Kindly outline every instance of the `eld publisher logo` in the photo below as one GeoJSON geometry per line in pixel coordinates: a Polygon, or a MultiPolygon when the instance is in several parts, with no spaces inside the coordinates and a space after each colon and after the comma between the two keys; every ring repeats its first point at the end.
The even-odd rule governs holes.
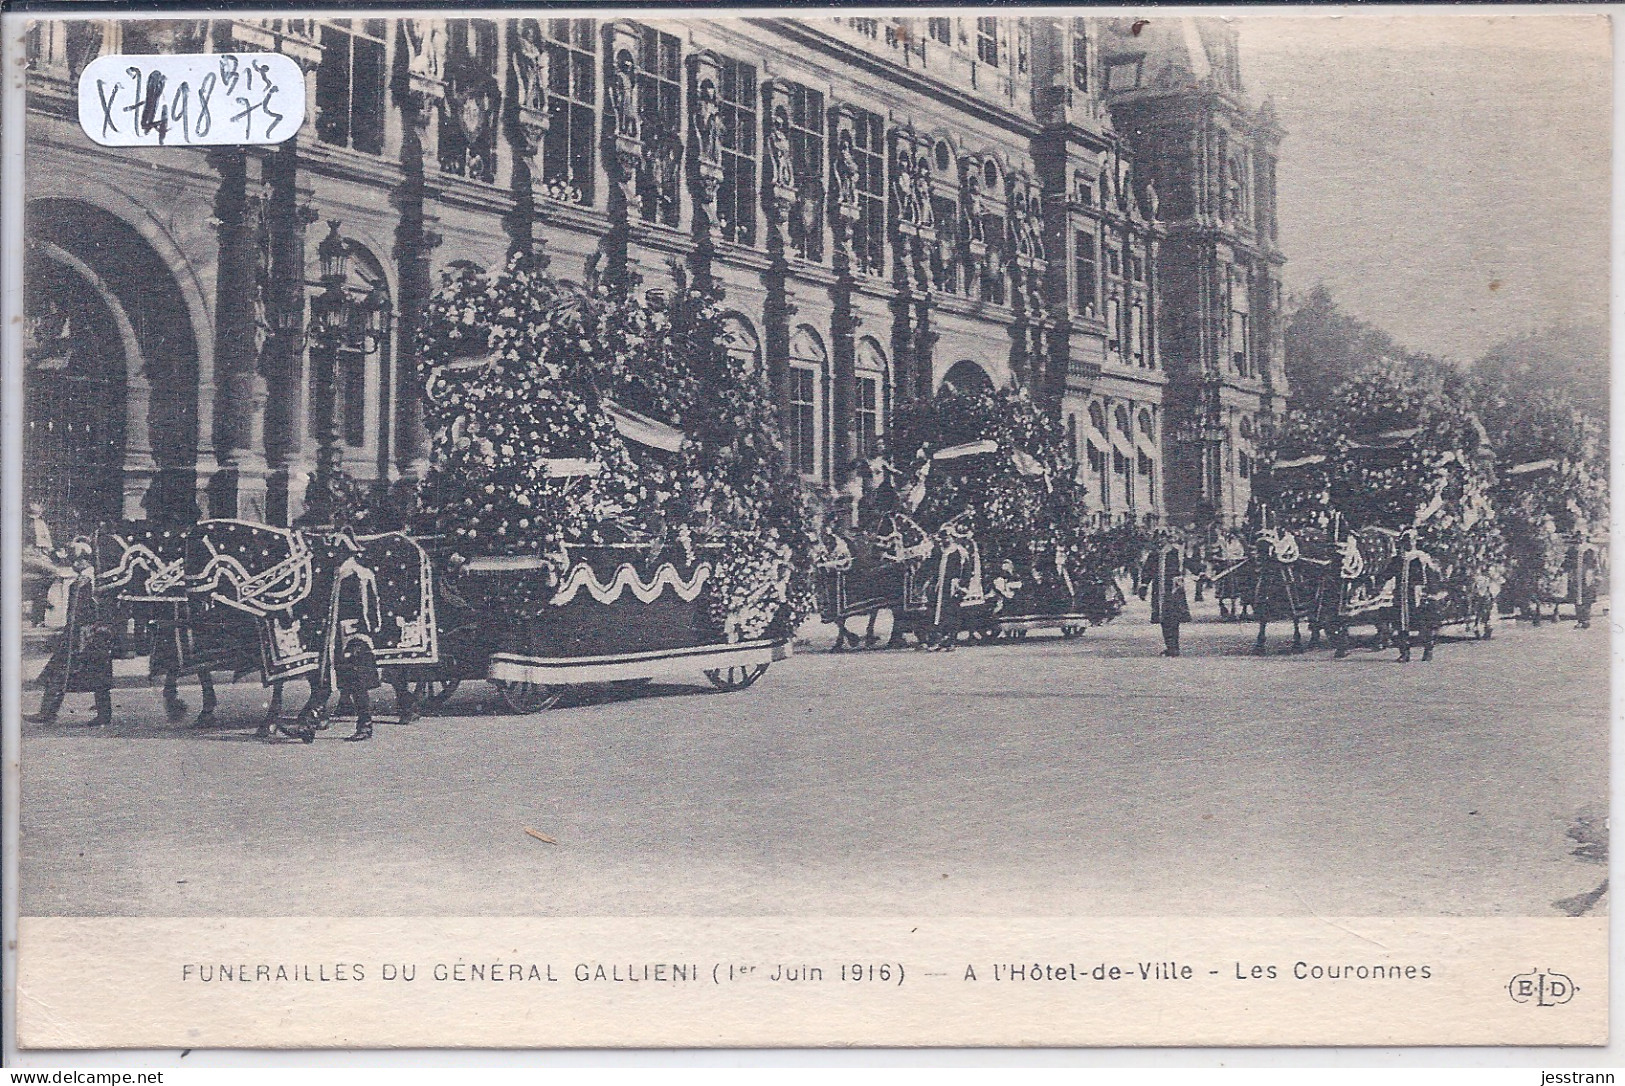
{"type": "Polygon", "coordinates": [[[1509,995],[1513,1001],[1522,1004],[1532,1004],[1543,1007],[1557,1006],[1568,1003],[1578,989],[1570,978],[1560,973],[1539,970],[1514,976],[1508,985],[1509,995]]]}

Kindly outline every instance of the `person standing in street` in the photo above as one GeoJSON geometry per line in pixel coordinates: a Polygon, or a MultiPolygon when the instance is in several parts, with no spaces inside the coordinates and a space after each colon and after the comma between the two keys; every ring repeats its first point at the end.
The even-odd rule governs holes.
{"type": "Polygon", "coordinates": [[[114,631],[104,612],[104,603],[96,588],[92,548],[88,542],[76,541],[72,546],[74,578],[68,589],[66,621],[55,648],[39,679],[45,691],[39,712],[27,717],[31,722],[53,724],[67,693],[92,693],[97,713],[90,726],[98,727],[111,724],[111,698],[114,631]]]}
{"type": "Polygon", "coordinates": [[[1601,580],[1598,549],[1590,540],[1588,531],[1582,521],[1574,533],[1574,588],[1576,629],[1586,629],[1590,627],[1593,608],[1598,594],[1598,587],[1601,580]]]}
{"type": "Polygon", "coordinates": [[[27,595],[33,626],[43,626],[49,605],[49,591],[63,575],[56,562],[52,532],[44,517],[42,504],[32,501],[28,506],[22,553],[22,578],[27,588],[27,595]]]}
{"type": "Polygon", "coordinates": [[[1151,621],[1160,625],[1165,648],[1162,655],[1166,657],[1178,657],[1180,653],[1180,626],[1191,619],[1186,589],[1186,577],[1183,548],[1166,530],[1158,532],[1142,574],[1142,583],[1149,586],[1151,606],[1151,621]]]}

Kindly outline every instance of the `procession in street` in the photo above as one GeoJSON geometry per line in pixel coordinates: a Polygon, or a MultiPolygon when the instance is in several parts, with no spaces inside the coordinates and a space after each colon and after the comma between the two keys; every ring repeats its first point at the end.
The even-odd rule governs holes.
{"type": "MultiPolygon", "coordinates": [[[[1337,304],[1325,282],[1287,294],[1281,195],[1343,175],[1282,157],[1284,108],[1246,89],[1241,28],[1226,19],[1069,16],[453,19],[432,13],[388,18],[40,19],[29,25],[21,578],[25,912],[113,915],[872,910],[1582,915],[1606,898],[1609,509],[1606,340],[1559,323],[1516,337],[1504,315],[1449,357],[1415,351],[1337,304]],[[120,146],[87,136],[73,98],[87,66],[110,57],[184,55],[212,76],[268,52],[305,80],[297,130],[233,145],[138,131],[120,146]]],[[[1436,332],[1463,310],[1429,297],[1358,309],[1436,332]]],[[[1406,270],[1388,253],[1337,285],[1406,270]]],[[[1567,311],[1520,301],[1528,327],[1567,311]]]]}

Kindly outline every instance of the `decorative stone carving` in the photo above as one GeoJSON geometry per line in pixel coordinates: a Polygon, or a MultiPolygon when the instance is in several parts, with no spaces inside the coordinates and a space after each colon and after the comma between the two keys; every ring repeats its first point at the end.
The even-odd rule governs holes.
{"type": "Polygon", "coordinates": [[[521,19],[516,23],[511,64],[515,76],[516,90],[516,104],[519,109],[545,115],[547,110],[547,95],[550,72],[550,59],[542,43],[540,27],[536,19],[521,19]]]}
{"type": "Polygon", "coordinates": [[[767,144],[768,172],[772,187],[793,190],[796,186],[796,176],[789,133],[790,127],[788,112],[784,106],[774,108],[767,144]]]}
{"type": "Polygon", "coordinates": [[[689,55],[688,62],[690,70],[689,95],[690,99],[689,130],[690,165],[689,178],[695,216],[694,233],[716,240],[720,235],[717,200],[723,175],[722,121],[720,111],[720,57],[707,50],[689,55]]]}
{"type": "Polygon", "coordinates": [[[610,83],[608,108],[610,120],[610,127],[616,136],[632,140],[640,140],[640,119],[637,106],[636,83],[637,65],[635,57],[630,48],[622,47],[615,52],[613,64],[609,76],[610,83]]]}
{"type": "Polygon", "coordinates": [[[933,229],[935,225],[935,212],[933,200],[934,190],[931,167],[928,156],[922,153],[917,160],[914,182],[916,213],[915,223],[923,230],[933,229]]]}
{"type": "Polygon", "coordinates": [[[604,73],[606,102],[604,122],[605,166],[618,191],[620,206],[630,218],[631,209],[639,205],[638,186],[644,164],[643,128],[638,107],[636,49],[638,45],[637,29],[630,24],[617,21],[604,27],[606,52],[613,60],[604,73]]]}
{"type": "Polygon", "coordinates": [[[837,134],[834,166],[837,204],[842,208],[858,208],[858,166],[856,157],[853,132],[849,128],[841,127],[837,134]]]}
{"type": "Polygon", "coordinates": [[[966,198],[964,212],[966,237],[973,243],[985,244],[986,240],[984,219],[985,213],[985,199],[983,193],[980,171],[976,169],[967,170],[965,189],[966,198]]]}
{"type": "Polygon", "coordinates": [[[895,212],[899,224],[915,224],[918,218],[918,193],[913,172],[913,155],[906,145],[900,145],[895,157],[892,183],[895,212]]]}
{"type": "Polygon", "coordinates": [[[401,20],[408,48],[408,75],[414,83],[434,83],[442,80],[445,52],[446,34],[443,20],[431,18],[411,18],[401,20]]]}
{"type": "Polygon", "coordinates": [[[442,135],[441,162],[442,169],[487,182],[493,180],[495,173],[496,136],[500,105],[500,92],[495,81],[488,76],[453,77],[444,94],[442,123],[454,126],[456,139],[448,140],[442,135]]]}
{"type": "Polygon", "coordinates": [[[532,158],[539,150],[549,124],[547,97],[550,77],[550,57],[544,45],[539,21],[533,19],[515,20],[510,54],[510,66],[514,79],[513,128],[517,150],[526,158],[532,158]]]}
{"type": "Polygon", "coordinates": [[[691,113],[691,128],[699,161],[720,164],[722,155],[721,124],[718,87],[714,79],[708,76],[699,80],[691,113]]]}

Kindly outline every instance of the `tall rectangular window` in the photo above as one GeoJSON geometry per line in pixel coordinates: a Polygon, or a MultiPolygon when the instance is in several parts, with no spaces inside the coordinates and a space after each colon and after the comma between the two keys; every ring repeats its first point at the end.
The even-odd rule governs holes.
{"type": "Polygon", "coordinates": [[[719,117],[721,130],[723,176],[718,194],[718,213],[721,231],[726,239],[744,245],[755,244],[757,195],[757,158],[756,69],[754,65],[723,58],[720,65],[719,117]]]}
{"type": "Polygon", "coordinates": [[[386,74],[384,35],[388,26],[385,20],[337,20],[321,25],[322,57],[317,71],[316,88],[317,111],[316,130],[319,141],[372,154],[382,153],[386,74]]]}
{"type": "Polygon", "coordinates": [[[675,227],[679,220],[683,144],[681,138],[681,48],[678,38],[649,27],[640,27],[637,85],[638,107],[647,165],[639,174],[639,191],[642,219],[675,227]]]}
{"type": "Polygon", "coordinates": [[[1122,348],[1121,303],[1117,298],[1113,297],[1107,301],[1107,320],[1108,350],[1115,352],[1120,352],[1122,348]]]}
{"type": "Polygon", "coordinates": [[[872,275],[884,274],[886,214],[882,120],[878,115],[859,111],[855,123],[855,154],[858,168],[857,185],[859,205],[859,217],[853,228],[853,251],[859,271],[872,275]]]}
{"type": "Polygon", "coordinates": [[[1093,312],[1098,304],[1098,274],[1096,240],[1091,232],[1075,231],[1075,244],[1076,309],[1080,312],[1093,312]]]}
{"type": "Polygon", "coordinates": [[[542,176],[546,194],[563,202],[591,205],[594,201],[594,185],[596,117],[595,100],[597,65],[594,43],[597,22],[590,19],[548,19],[546,23],[549,76],[548,101],[549,125],[542,148],[542,176]]]}
{"type": "Polygon", "coordinates": [[[797,256],[810,261],[823,261],[825,130],[823,93],[792,82],[789,86],[790,142],[797,183],[797,203],[791,214],[790,239],[797,256]]]}
{"type": "Polygon", "coordinates": [[[998,67],[1000,60],[998,38],[998,17],[978,17],[976,21],[977,25],[977,36],[976,43],[978,60],[991,66],[998,67]]]}
{"type": "Polygon", "coordinates": [[[927,32],[930,39],[941,44],[952,45],[952,22],[951,18],[934,17],[927,20],[927,32]]]}
{"type": "Polygon", "coordinates": [[[1086,94],[1090,91],[1088,53],[1088,20],[1083,17],[1074,17],[1072,21],[1072,79],[1074,88],[1086,94]]]}
{"type": "Polygon", "coordinates": [[[789,424],[787,428],[790,460],[798,474],[813,476],[817,471],[817,374],[811,369],[799,366],[791,366],[788,372],[789,382],[789,424]]]}
{"type": "Polygon", "coordinates": [[[856,377],[854,417],[857,434],[857,454],[860,458],[869,459],[877,455],[880,411],[880,382],[876,377],[860,376],[856,377]]]}
{"type": "Polygon", "coordinates": [[[1147,365],[1146,334],[1143,305],[1137,302],[1130,306],[1129,337],[1129,346],[1134,362],[1141,366],[1147,365]]]}

